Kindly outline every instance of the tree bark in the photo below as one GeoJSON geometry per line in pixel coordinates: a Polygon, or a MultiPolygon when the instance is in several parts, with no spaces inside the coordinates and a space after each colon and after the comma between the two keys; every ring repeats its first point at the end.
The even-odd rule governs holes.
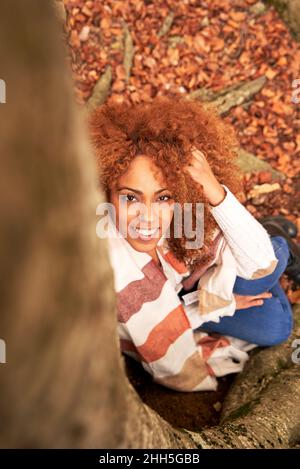
{"type": "Polygon", "coordinates": [[[290,30],[293,36],[296,40],[300,41],[300,0],[267,0],[267,3],[273,6],[277,10],[279,14],[286,23],[290,30]]]}
{"type": "Polygon", "coordinates": [[[198,446],[206,449],[211,448],[288,448],[296,446],[300,440],[300,365],[292,361],[293,341],[300,336],[300,307],[295,309],[295,325],[293,333],[288,341],[275,347],[254,350],[251,358],[245,367],[242,373],[237,376],[231,389],[224,401],[220,423],[218,427],[208,429],[198,433],[189,432],[198,446]]]}
{"type": "Polygon", "coordinates": [[[233,107],[247,103],[258,93],[259,93],[264,86],[267,80],[265,76],[262,76],[256,79],[248,81],[245,80],[216,92],[214,92],[208,89],[202,88],[192,92],[188,95],[188,99],[199,99],[203,102],[206,102],[216,107],[220,115],[225,115],[233,107]]]}
{"type": "Polygon", "coordinates": [[[0,49],[8,92],[7,104],[1,108],[0,130],[1,134],[2,169],[0,174],[1,234],[1,296],[0,337],[6,342],[7,362],[0,365],[0,447],[157,447],[161,445],[172,448],[193,445],[188,438],[168,425],[152,410],[142,404],[126,377],[120,357],[113,288],[113,274],[109,263],[106,242],[96,237],[96,206],[104,200],[97,190],[96,170],[84,127],[84,120],[73,101],[72,84],[67,71],[58,28],[51,2],[27,1],[18,0],[13,10],[8,1],[1,6],[0,49]]]}
{"type": "MultiPolygon", "coordinates": [[[[289,409],[298,419],[299,399],[298,368],[294,365],[281,372],[281,377],[287,380],[287,392],[278,373],[262,391],[262,400],[248,416],[234,419],[234,425],[248,425],[254,435],[261,407],[270,413],[269,423],[264,421],[264,430],[254,441],[236,435],[225,419],[222,427],[193,434],[182,429],[175,429],[142,402],[128,380],[120,357],[113,286],[113,274],[109,264],[106,241],[96,238],[96,206],[104,199],[97,189],[95,165],[85,129],[85,117],[74,103],[72,85],[65,61],[65,55],[52,3],[35,0],[16,0],[13,8],[7,0],[1,4],[0,31],[0,51],[7,90],[7,101],[0,109],[0,124],[2,164],[0,175],[1,236],[0,297],[1,306],[0,336],[6,345],[6,364],[0,363],[0,447],[139,448],[172,448],[267,446],[271,437],[275,447],[279,439],[273,422],[280,422],[286,429],[281,446],[297,440],[295,425],[287,423],[281,409],[271,409],[272,401],[264,403],[270,397],[280,403],[291,388],[293,396],[287,394],[289,409]],[[228,430],[222,438],[224,424],[228,430]]],[[[228,399],[228,412],[236,409],[235,400],[228,399]]],[[[247,403],[250,395],[248,391],[243,398],[247,403]]]]}

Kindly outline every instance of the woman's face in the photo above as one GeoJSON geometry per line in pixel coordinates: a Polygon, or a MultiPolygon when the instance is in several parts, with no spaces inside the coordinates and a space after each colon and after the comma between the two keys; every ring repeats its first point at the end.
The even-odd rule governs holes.
{"type": "Polygon", "coordinates": [[[118,229],[134,249],[141,252],[146,252],[150,253],[156,246],[159,240],[168,228],[172,220],[174,211],[173,208],[174,200],[160,169],[156,167],[151,157],[144,155],[138,155],[131,163],[126,173],[121,176],[114,187],[110,190],[110,202],[115,206],[116,220],[116,225],[118,229]],[[125,226],[126,232],[123,231],[125,226]]]}

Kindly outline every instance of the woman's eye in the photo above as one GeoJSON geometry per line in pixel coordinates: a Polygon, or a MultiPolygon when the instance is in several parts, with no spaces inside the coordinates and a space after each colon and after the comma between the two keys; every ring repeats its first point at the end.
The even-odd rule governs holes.
{"type": "MultiPolygon", "coordinates": [[[[124,200],[128,202],[132,202],[135,198],[136,200],[136,196],[132,194],[123,194],[120,196],[122,200],[124,200]]],[[[159,197],[159,201],[163,202],[171,199],[173,197],[169,195],[164,195],[159,197]]]]}
{"type": "Polygon", "coordinates": [[[121,194],[121,199],[129,202],[134,201],[132,200],[136,197],[134,195],[130,194],[123,194],[122,196],[121,194]]]}
{"type": "Polygon", "coordinates": [[[162,196],[161,196],[158,198],[162,201],[167,201],[165,200],[161,200],[162,198],[166,197],[168,201],[169,199],[170,201],[171,197],[170,195],[164,195],[162,196]]]}

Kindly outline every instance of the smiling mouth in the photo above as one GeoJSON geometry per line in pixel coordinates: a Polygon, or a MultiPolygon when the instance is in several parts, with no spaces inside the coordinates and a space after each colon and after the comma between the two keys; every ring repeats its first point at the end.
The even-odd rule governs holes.
{"type": "Polygon", "coordinates": [[[157,232],[158,234],[159,228],[160,227],[151,230],[147,230],[138,228],[133,228],[132,230],[136,233],[138,233],[138,238],[144,240],[150,240],[156,237],[157,232]]]}

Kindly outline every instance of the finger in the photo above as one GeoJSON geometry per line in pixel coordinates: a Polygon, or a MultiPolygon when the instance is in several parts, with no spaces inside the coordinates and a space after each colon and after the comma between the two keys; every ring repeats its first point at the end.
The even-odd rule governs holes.
{"type": "Polygon", "coordinates": [[[204,154],[198,149],[195,148],[192,152],[194,156],[195,155],[198,158],[205,158],[204,154]]]}
{"type": "Polygon", "coordinates": [[[194,159],[192,162],[192,166],[196,169],[201,169],[205,166],[204,165],[203,161],[201,161],[198,159],[194,159]]]}
{"type": "Polygon", "coordinates": [[[273,296],[271,292],[266,292],[256,295],[252,295],[244,296],[244,298],[250,301],[262,298],[269,298],[273,296]]]}
{"type": "Polygon", "coordinates": [[[264,304],[264,300],[256,300],[250,305],[255,306],[259,306],[264,304]]]}
{"type": "Polygon", "coordinates": [[[265,298],[269,298],[273,296],[271,292],[264,292],[262,296],[265,298]]]}
{"type": "Polygon", "coordinates": [[[195,163],[203,165],[205,162],[206,161],[204,155],[198,154],[193,156],[195,157],[195,159],[195,161],[194,159],[195,163]]]}
{"type": "Polygon", "coordinates": [[[260,299],[262,300],[254,300],[248,303],[248,305],[246,307],[260,306],[264,304],[264,300],[260,299]]]}
{"type": "Polygon", "coordinates": [[[253,299],[265,298],[269,298],[273,296],[271,292],[263,292],[265,293],[260,293],[262,294],[252,296],[253,299]]]}

